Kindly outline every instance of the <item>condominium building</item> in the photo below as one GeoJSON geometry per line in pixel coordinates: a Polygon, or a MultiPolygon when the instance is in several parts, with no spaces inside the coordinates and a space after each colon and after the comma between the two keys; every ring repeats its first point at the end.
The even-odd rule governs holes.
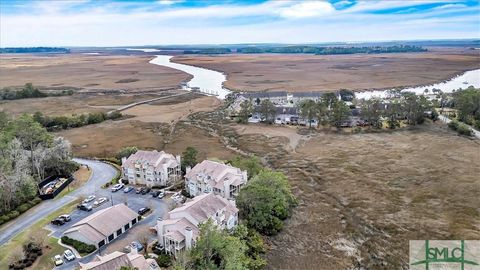
{"type": "Polygon", "coordinates": [[[155,186],[166,186],[172,183],[173,181],[181,179],[181,161],[180,156],[176,156],[166,153],[163,151],[144,151],[140,150],[130,156],[130,157],[122,159],[122,179],[133,185],[145,185],[150,187],[155,186]]]}
{"type": "Polygon", "coordinates": [[[190,248],[195,245],[195,241],[199,235],[199,225],[210,219],[217,225],[219,229],[223,229],[232,230],[238,223],[238,210],[235,205],[235,202],[214,194],[210,193],[198,196],[188,201],[181,206],[167,213],[163,218],[158,218],[156,227],[159,243],[163,244],[166,252],[175,255],[182,250],[190,248]]]}
{"type": "Polygon", "coordinates": [[[191,196],[196,196],[208,193],[213,193],[227,199],[234,199],[242,186],[246,184],[247,180],[247,172],[235,167],[218,162],[209,160],[205,160],[193,167],[192,169],[188,168],[185,177],[185,185],[186,189],[191,196]]]}

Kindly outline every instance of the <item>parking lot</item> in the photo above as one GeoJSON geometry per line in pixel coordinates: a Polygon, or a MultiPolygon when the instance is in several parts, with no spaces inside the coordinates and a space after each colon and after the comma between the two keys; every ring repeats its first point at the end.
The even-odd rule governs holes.
{"type": "MultiPolygon", "coordinates": [[[[113,192],[109,189],[98,189],[92,194],[97,198],[87,204],[93,205],[94,201],[102,197],[106,197],[108,201],[97,207],[95,207],[89,212],[76,209],[70,213],[63,213],[71,215],[71,220],[63,225],[59,226],[49,224],[46,228],[52,231],[51,235],[60,239],[64,232],[70,228],[74,224],[86,217],[100,210],[119,203],[126,203],[128,207],[129,207],[136,212],[143,207],[148,207],[152,209],[152,211],[148,212],[140,222],[136,224],[133,228],[125,233],[120,237],[116,239],[111,243],[101,249],[102,254],[116,250],[122,251],[121,248],[133,241],[139,230],[148,231],[148,228],[155,226],[157,218],[162,216],[169,211],[169,207],[165,199],[153,198],[151,194],[136,194],[135,190],[133,190],[128,193],[124,193],[122,189],[116,192],[113,192]]],[[[76,259],[70,262],[65,260],[63,265],[55,268],[56,269],[75,269],[78,265],[79,260],[83,263],[91,261],[98,252],[98,250],[89,256],[80,259],[76,259]]]]}

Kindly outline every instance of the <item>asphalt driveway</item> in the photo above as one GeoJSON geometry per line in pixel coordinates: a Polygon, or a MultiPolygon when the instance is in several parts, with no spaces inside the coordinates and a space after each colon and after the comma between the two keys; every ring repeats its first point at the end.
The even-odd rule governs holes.
{"type": "Polygon", "coordinates": [[[0,228],[0,245],[4,244],[31,225],[36,223],[36,221],[54,212],[59,208],[80,197],[85,197],[95,192],[100,189],[100,186],[109,181],[116,175],[116,169],[110,165],[99,161],[83,159],[74,159],[75,162],[88,165],[92,170],[92,174],[87,183],[78,189],[63,197],[58,199],[43,201],[38,205],[24,213],[14,220],[6,224],[0,228]]]}

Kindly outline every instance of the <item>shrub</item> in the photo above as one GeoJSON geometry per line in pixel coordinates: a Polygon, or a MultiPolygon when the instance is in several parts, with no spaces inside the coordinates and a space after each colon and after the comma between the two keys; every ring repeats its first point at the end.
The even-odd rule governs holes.
{"type": "Polygon", "coordinates": [[[15,210],[13,211],[8,214],[9,220],[13,219],[19,216],[21,214],[17,211],[15,210]]]}
{"type": "Polygon", "coordinates": [[[451,128],[451,129],[456,131],[458,128],[459,122],[455,120],[452,120],[452,121],[448,123],[448,127],[451,128]]]}
{"type": "Polygon", "coordinates": [[[41,198],[37,197],[36,197],[31,201],[35,204],[37,204],[41,202],[43,200],[41,198]]]}
{"type": "Polygon", "coordinates": [[[25,203],[23,204],[18,207],[17,208],[16,210],[21,213],[24,213],[25,212],[31,207],[29,203],[25,203]]]}
{"type": "Polygon", "coordinates": [[[87,254],[91,253],[96,250],[96,247],[93,245],[87,244],[83,242],[70,238],[66,236],[64,236],[61,238],[61,242],[67,245],[69,245],[75,248],[78,252],[87,254]]]}
{"type": "Polygon", "coordinates": [[[478,130],[480,130],[480,120],[476,120],[474,124],[474,128],[478,130]]]}
{"type": "Polygon", "coordinates": [[[160,267],[168,268],[169,267],[172,265],[172,260],[170,256],[165,254],[160,254],[156,260],[156,261],[160,267]]]}
{"type": "Polygon", "coordinates": [[[459,124],[457,130],[457,131],[460,135],[471,136],[473,135],[473,130],[472,132],[471,128],[464,124],[459,124]]]}
{"type": "Polygon", "coordinates": [[[448,122],[448,127],[456,131],[461,135],[469,136],[473,136],[473,132],[470,127],[464,124],[459,122],[456,120],[452,120],[449,124],[448,122]]]}
{"type": "Polygon", "coordinates": [[[7,215],[4,215],[0,216],[0,225],[7,222],[8,220],[9,222],[9,217],[7,215]]]}

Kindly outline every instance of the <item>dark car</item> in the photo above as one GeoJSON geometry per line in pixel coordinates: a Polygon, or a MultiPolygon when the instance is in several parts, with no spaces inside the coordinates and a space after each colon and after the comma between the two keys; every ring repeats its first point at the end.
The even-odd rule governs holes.
{"type": "Polygon", "coordinates": [[[143,195],[147,194],[152,190],[150,188],[144,187],[146,188],[142,188],[141,194],[143,195]]]}
{"type": "Polygon", "coordinates": [[[152,193],[152,197],[155,197],[153,198],[160,196],[158,195],[162,192],[158,191],[153,191],[152,193]]]}
{"type": "Polygon", "coordinates": [[[144,207],[138,210],[138,212],[139,215],[142,215],[148,212],[149,210],[150,212],[150,208],[148,207],[144,207]]]}
{"type": "Polygon", "coordinates": [[[65,222],[64,220],[60,218],[57,218],[53,220],[52,219],[51,224],[58,226],[60,226],[66,223],[65,222]]]}
{"type": "Polygon", "coordinates": [[[79,210],[86,211],[92,211],[92,206],[91,206],[87,204],[84,203],[82,204],[77,205],[77,207],[79,210]]]}
{"type": "Polygon", "coordinates": [[[157,242],[153,245],[152,250],[155,254],[160,253],[164,250],[163,244],[159,242],[157,242]]]}

